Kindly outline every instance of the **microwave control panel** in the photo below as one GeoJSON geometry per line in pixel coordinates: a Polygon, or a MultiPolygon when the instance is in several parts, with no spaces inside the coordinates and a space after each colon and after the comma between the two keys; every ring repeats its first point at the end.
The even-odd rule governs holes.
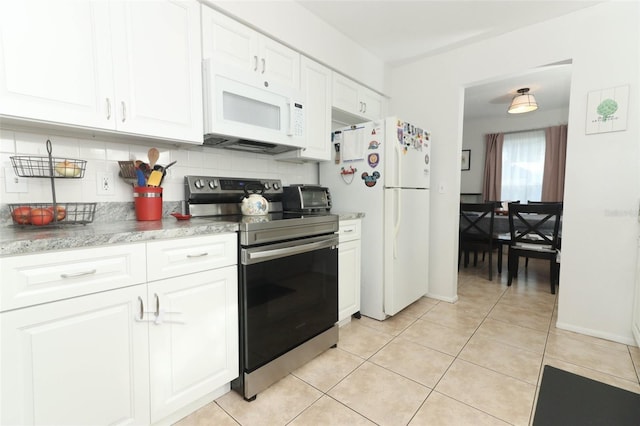
{"type": "Polygon", "coordinates": [[[302,103],[294,102],[291,108],[291,121],[292,119],[291,128],[293,137],[304,137],[304,129],[305,119],[303,107],[302,103]]]}

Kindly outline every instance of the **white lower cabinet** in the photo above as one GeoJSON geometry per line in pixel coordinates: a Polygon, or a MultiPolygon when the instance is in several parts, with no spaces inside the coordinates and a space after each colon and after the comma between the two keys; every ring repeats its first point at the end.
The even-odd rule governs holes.
{"type": "MultiPolygon", "coordinates": [[[[238,375],[238,329],[236,233],[210,236],[184,238],[135,244],[136,251],[146,253],[147,260],[131,266],[130,271],[110,271],[115,277],[130,276],[150,276],[144,270],[158,265],[158,259],[151,256],[160,252],[168,253],[163,261],[167,267],[152,281],[132,284],[125,280],[116,280],[113,289],[99,288],[97,292],[74,297],[65,290],[63,299],[0,312],[0,425],[127,425],[170,424],[228,390],[230,381],[238,375]]],[[[24,270],[24,264],[30,262],[38,270],[39,254],[2,258],[3,276],[13,268],[24,270]]],[[[61,264],[72,264],[81,252],[77,250],[55,251],[55,258],[61,264]]],[[[120,247],[124,254],[131,252],[130,245],[109,246],[108,256],[117,256],[120,247]]],[[[86,259],[82,261],[82,270],[100,270],[101,260],[97,258],[95,267],[86,259]]],[[[82,284],[85,274],[75,278],[82,284]]],[[[11,282],[3,281],[3,286],[11,286],[11,282]]],[[[79,290],[86,291],[86,286],[80,285],[79,290]]]]}
{"type": "Polygon", "coordinates": [[[145,293],[145,284],[0,313],[2,349],[0,353],[1,371],[1,410],[0,425],[138,425],[149,424],[149,359],[148,326],[146,322],[136,322],[140,309],[139,296],[145,293]]]}
{"type": "Polygon", "coordinates": [[[340,221],[339,230],[339,259],[338,282],[339,289],[338,298],[338,322],[343,321],[355,314],[359,315],[360,307],[361,265],[361,225],[360,220],[347,220],[345,221],[340,221]]]}
{"type": "Polygon", "coordinates": [[[236,378],[238,374],[238,330],[237,269],[235,265],[219,269],[166,279],[149,284],[149,308],[155,321],[149,323],[151,412],[151,421],[155,423],[236,378]]]}

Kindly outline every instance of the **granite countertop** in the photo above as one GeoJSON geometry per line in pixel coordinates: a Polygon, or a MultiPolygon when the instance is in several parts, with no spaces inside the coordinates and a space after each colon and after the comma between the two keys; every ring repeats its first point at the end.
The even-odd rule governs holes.
{"type": "Polygon", "coordinates": [[[174,238],[233,232],[239,230],[236,222],[214,221],[207,219],[194,219],[179,221],[173,218],[166,218],[160,221],[146,221],[124,220],[107,223],[93,223],[85,225],[70,225],[44,228],[32,227],[8,226],[0,228],[0,256],[5,256],[37,253],[43,251],[97,246],[111,244],[120,244],[174,238]]]}
{"type": "MultiPolygon", "coordinates": [[[[155,240],[232,232],[238,232],[238,224],[234,222],[219,221],[208,218],[194,218],[184,221],[179,221],[171,217],[158,221],[139,221],[131,219],[131,215],[123,215],[115,209],[120,206],[113,204],[104,215],[111,214],[118,219],[112,222],[106,221],[99,221],[84,225],[62,225],[55,227],[44,227],[9,225],[0,227],[0,256],[6,256],[37,253],[43,251],[89,247],[111,244],[122,244],[155,240]]],[[[334,212],[339,216],[339,220],[347,220],[360,219],[364,217],[364,213],[354,212],[334,212]]]]}
{"type": "Polygon", "coordinates": [[[365,213],[363,212],[331,212],[334,214],[338,215],[340,221],[348,220],[361,219],[365,217],[365,213]]]}

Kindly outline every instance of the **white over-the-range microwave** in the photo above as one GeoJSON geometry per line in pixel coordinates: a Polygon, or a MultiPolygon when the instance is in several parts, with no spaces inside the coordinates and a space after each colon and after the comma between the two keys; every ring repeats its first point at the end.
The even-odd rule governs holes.
{"type": "Polygon", "coordinates": [[[217,73],[210,59],[205,59],[203,63],[204,91],[204,122],[205,130],[204,145],[261,153],[276,154],[302,148],[305,142],[305,113],[304,104],[301,94],[291,89],[276,86],[260,87],[217,73]]]}

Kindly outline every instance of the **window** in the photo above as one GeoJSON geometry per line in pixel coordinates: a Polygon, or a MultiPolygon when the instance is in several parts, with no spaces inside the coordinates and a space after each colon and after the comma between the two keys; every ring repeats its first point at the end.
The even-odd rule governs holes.
{"type": "Polygon", "coordinates": [[[502,200],[527,202],[527,200],[541,200],[545,153],[545,130],[540,130],[504,134],[504,141],[502,155],[502,183],[501,196],[502,200]]]}

